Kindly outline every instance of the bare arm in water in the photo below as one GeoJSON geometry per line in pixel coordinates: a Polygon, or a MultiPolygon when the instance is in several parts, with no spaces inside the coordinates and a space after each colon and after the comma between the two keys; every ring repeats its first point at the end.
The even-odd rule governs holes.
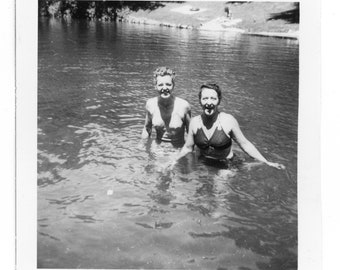
{"type": "MultiPolygon", "coordinates": [[[[274,167],[278,169],[285,169],[284,165],[278,163],[270,162],[260,153],[257,149],[243,134],[236,119],[230,115],[224,114],[221,120],[222,127],[226,133],[226,134],[230,133],[232,134],[232,138],[236,141],[243,151],[251,157],[265,163],[269,166],[274,167]]],[[[178,160],[186,155],[190,152],[192,152],[195,144],[194,141],[194,130],[197,130],[197,119],[195,116],[192,120],[189,126],[189,130],[186,142],[178,155],[172,163],[171,162],[170,169],[176,164],[178,160]]]]}
{"type": "Polygon", "coordinates": [[[152,118],[151,114],[149,110],[149,100],[146,105],[146,112],[145,123],[142,132],[142,139],[146,139],[151,136],[152,128],[152,118]]]}
{"type": "Polygon", "coordinates": [[[282,169],[286,168],[281,164],[268,161],[258,150],[243,134],[236,119],[232,116],[230,115],[224,114],[224,116],[222,119],[222,127],[227,126],[231,126],[231,130],[232,138],[237,142],[241,149],[251,157],[259,161],[263,162],[272,167],[274,167],[278,169],[282,169]]]}

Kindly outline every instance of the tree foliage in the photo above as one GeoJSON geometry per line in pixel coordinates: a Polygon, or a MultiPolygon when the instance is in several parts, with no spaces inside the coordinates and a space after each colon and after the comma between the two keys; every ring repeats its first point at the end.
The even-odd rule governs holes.
{"type": "Polygon", "coordinates": [[[108,20],[116,20],[118,12],[125,8],[128,8],[133,11],[136,11],[140,9],[146,10],[148,9],[153,10],[159,7],[165,6],[162,2],[142,1],[84,1],[66,0],[62,1],[58,0],[38,0],[38,13],[40,16],[55,17],[65,17],[65,16],[73,18],[101,19],[108,20]]]}
{"type": "Polygon", "coordinates": [[[295,2],[293,5],[293,9],[277,13],[272,13],[270,18],[267,20],[284,20],[290,23],[299,23],[300,17],[300,7],[299,2],[295,2]]]}

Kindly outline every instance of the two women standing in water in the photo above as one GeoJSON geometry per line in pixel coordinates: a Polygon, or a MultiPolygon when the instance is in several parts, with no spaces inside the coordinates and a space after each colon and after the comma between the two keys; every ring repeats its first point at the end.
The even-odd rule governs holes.
{"type": "Polygon", "coordinates": [[[222,97],[221,89],[215,84],[205,84],[200,87],[199,96],[199,101],[203,111],[201,115],[197,116],[190,120],[190,107],[188,102],[182,99],[173,96],[172,91],[174,87],[174,74],[169,68],[158,68],[155,72],[156,88],[159,92],[159,96],[148,100],[146,106],[147,111],[145,125],[143,130],[142,137],[146,138],[151,135],[152,125],[156,130],[157,140],[183,144],[185,129],[187,130],[187,137],[185,143],[176,159],[173,161],[172,166],[181,158],[193,151],[195,144],[199,149],[200,155],[205,159],[227,164],[234,156],[232,149],[232,140],[236,141],[243,151],[253,158],[258,160],[278,169],[282,169],[285,167],[279,163],[269,162],[243,134],[236,119],[232,115],[219,111],[218,107],[222,97]]]}

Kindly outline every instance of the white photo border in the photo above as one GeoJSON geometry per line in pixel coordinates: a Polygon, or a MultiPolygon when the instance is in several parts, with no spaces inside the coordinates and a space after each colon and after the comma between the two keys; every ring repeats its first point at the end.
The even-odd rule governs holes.
{"type": "MultiPolygon", "coordinates": [[[[321,256],[322,252],[321,223],[321,175],[320,160],[321,96],[321,0],[302,0],[300,8],[300,74],[299,97],[298,166],[298,270],[322,269],[321,256]]],[[[37,269],[37,63],[38,59],[37,50],[37,19],[38,1],[32,1],[16,0],[16,97],[16,162],[17,166],[16,175],[16,231],[17,235],[16,242],[16,269],[20,270],[27,269],[37,269]]]]}

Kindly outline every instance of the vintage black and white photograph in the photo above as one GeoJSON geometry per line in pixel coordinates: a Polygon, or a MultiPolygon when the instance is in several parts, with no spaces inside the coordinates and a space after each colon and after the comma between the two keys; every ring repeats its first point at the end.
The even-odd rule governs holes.
{"type": "Polygon", "coordinates": [[[158,269],[289,270],[298,269],[298,153],[299,99],[299,40],[300,2],[218,1],[79,1],[38,0],[37,73],[37,203],[36,267],[43,269],[158,269]]]}

